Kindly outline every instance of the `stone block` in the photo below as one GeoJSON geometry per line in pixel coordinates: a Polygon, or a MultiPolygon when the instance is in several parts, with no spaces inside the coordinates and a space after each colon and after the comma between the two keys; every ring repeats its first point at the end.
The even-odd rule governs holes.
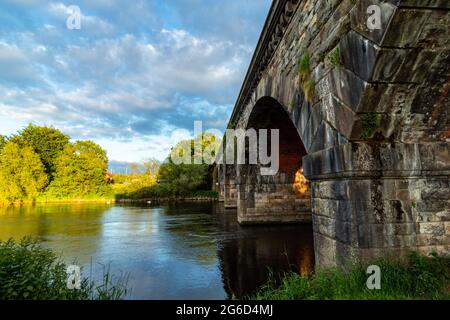
{"type": "Polygon", "coordinates": [[[445,227],[444,223],[440,222],[431,222],[427,223],[423,222],[419,224],[419,233],[424,234],[430,234],[436,236],[441,236],[445,234],[445,227]]]}
{"type": "Polygon", "coordinates": [[[385,33],[388,28],[390,22],[397,8],[392,4],[384,1],[376,0],[361,0],[357,1],[355,6],[350,13],[351,27],[355,30],[362,34],[368,39],[375,42],[380,45],[384,37],[385,33]],[[381,10],[380,14],[381,20],[381,29],[370,30],[367,26],[367,20],[369,17],[367,10],[370,5],[377,5],[381,10]]]}
{"type": "Polygon", "coordinates": [[[356,118],[356,114],[352,110],[342,103],[332,95],[330,94],[322,100],[321,106],[323,119],[329,123],[337,132],[341,133],[344,137],[349,138],[356,118]]]}
{"type": "Polygon", "coordinates": [[[351,71],[363,80],[367,81],[371,80],[375,64],[381,48],[376,45],[356,32],[351,31],[340,41],[339,46],[341,54],[341,59],[344,67],[351,71]]]}
{"type": "Polygon", "coordinates": [[[334,68],[328,75],[330,85],[330,89],[331,93],[341,100],[345,104],[349,107],[354,111],[356,111],[361,100],[361,98],[367,86],[367,83],[350,71],[344,68],[334,68]],[[351,87],[351,90],[347,89],[351,87]]]}

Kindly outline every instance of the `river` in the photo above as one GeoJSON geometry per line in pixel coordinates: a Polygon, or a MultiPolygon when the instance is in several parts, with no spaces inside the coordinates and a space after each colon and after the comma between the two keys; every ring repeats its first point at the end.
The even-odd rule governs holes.
{"type": "Polygon", "coordinates": [[[19,239],[27,235],[38,238],[42,245],[61,253],[61,257],[67,264],[76,264],[83,267],[83,275],[98,279],[108,265],[112,273],[118,275],[125,273],[129,275],[127,299],[224,299],[249,295],[268,279],[270,269],[276,276],[286,271],[309,272],[314,263],[312,232],[311,225],[239,226],[236,219],[236,210],[226,210],[221,203],[208,202],[184,203],[136,205],[62,204],[0,208],[0,241],[10,238],[19,239]]]}

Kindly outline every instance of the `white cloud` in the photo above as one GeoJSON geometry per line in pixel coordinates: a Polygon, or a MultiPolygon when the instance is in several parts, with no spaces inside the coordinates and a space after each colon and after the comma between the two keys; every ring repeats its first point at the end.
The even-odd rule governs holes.
{"type": "MultiPolygon", "coordinates": [[[[81,30],[82,30],[91,34],[91,36],[100,35],[106,35],[112,33],[114,30],[114,26],[109,22],[94,16],[85,15],[82,8],[80,8],[80,15],[81,30]]],[[[72,13],[70,6],[62,3],[57,3],[51,2],[47,7],[50,14],[58,20],[65,22],[72,13]]]]}
{"type": "MultiPolygon", "coordinates": [[[[20,16],[14,17],[20,27],[0,31],[0,124],[16,123],[17,129],[31,120],[37,124],[54,125],[76,138],[94,138],[116,148],[111,159],[120,160],[134,160],[153,148],[158,155],[167,155],[168,147],[180,139],[171,134],[177,128],[191,128],[194,120],[203,120],[206,128],[224,128],[245,73],[253,49],[246,41],[234,40],[233,36],[223,36],[228,32],[226,28],[216,38],[180,26],[175,27],[156,14],[155,2],[138,0],[131,5],[118,0],[80,1],[76,3],[82,10],[82,30],[69,30],[64,26],[68,15],[68,3],[25,0],[17,1],[8,0],[14,7],[27,15],[25,20],[20,16]],[[133,149],[134,145],[139,147],[137,151],[133,149]]],[[[224,3],[220,4],[208,4],[216,9],[221,6],[232,7],[232,12],[241,12],[241,5],[224,3]]],[[[188,6],[188,2],[177,0],[175,5],[188,6]]],[[[257,6],[254,0],[250,7],[257,6]]]]}
{"type": "Polygon", "coordinates": [[[0,81],[13,81],[21,83],[30,81],[34,81],[36,79],[33,68],[25,53],[19,48],[15,45],[2,42],[0,42],[0,68],[1,72],[0,81]]]}

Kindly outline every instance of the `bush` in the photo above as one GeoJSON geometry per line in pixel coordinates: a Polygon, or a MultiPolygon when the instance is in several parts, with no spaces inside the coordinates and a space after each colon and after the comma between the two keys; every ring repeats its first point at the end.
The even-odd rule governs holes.
{"type": "Polygon", "coordinates": [[[105,300],[120,299],[127,293],[126,284],[126,278],[121,278],[115,281],[107,270],[104,275],[102,284],[96,285],[87,278],[83,278],[81,282],[81,289],[77,290],[71,290],[67,288],[67,279],[66,266],[52,251],[40,247],[37,242],[29,238],[25,238],[18,243],[12,240],[0,242],[0,300],[79,300],[96,299],[105,300]]]}
{"type": "Polygon", "coordinates": [[[329,268],[321,270],[314,274],[306,277],[293,273],[285,274],[279,286],[273,278],[256,292],[255,299],[286,300],[315,299],[449,299],[450,273],[450,257],[433,254],[428,257],[422,256],[411,252],[406,263],[386,258],[375,261],[371,264],[378,265],[381,270],[381,290],[369,290],[366,286],[367,275],[365,267],[359,264],[350,265],[346,270],[335,268],[329,268]]]}

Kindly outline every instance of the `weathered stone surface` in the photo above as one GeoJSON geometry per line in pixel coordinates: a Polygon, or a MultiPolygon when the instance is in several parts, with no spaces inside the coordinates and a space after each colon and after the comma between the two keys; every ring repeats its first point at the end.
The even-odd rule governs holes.
{"type": "Polygon", "coordinates": [[[375,0],[361,0],[356,2],[356,4],[352,10],[350,14],[351,20],[351,27],[359,33],[363,35],[368,39],[378,44],[381,44],[387,30],[390,22],[395,13],[396,9],[395,5],[385,1],[375,0]],[[367,26],[367,20],[369,17],[367,10],[370,5],[377,5],[381,10],[380,14],[381,22],[381,29],[369,30],[367,26]]]}
{"type": "Polygon", "coordinates": [[[442,0],[343,0],[313,1],[276,0],[260,39],[228,126],[238,128],[279,128],[284,135],[280,142],[280,164],[290,163],[290,169],[283,168],[273,177],[260,176],[258,165],[219,170],[219,189],[225,201],[237,205],[239,222],[251,224],[260,223],[312,221],[315,244],[316,264],[321,265],[343,264],[350,259],[371,259],[390,251],[401,257],[409,249],[425,253],[435,250],[449,253],[450,193],[450,102],[449,98],[450,82],[450,2],[442,0]],[[367,7],[373,4],[380,6],[382,15],[382,30],[367,30],[367,7]],[[307,51],[309,58],[309,74],[303,76],[309,81],[309,89],[298,79],[297,64],[299,59],[307,51]],[[296,169],[302,170],[310,185],[308,192],[299,193],[294,187],[296,169]]]}

